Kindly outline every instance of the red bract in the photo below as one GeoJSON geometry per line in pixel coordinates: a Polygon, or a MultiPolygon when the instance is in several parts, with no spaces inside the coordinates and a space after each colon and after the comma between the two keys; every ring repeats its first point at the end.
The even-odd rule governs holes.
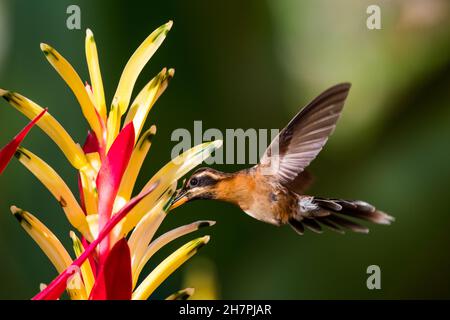
{"type": "Polygon", "coordinates": [[[95,285],[92,290],[89,299],[92,300],[130,300],[132,293],[132,282],[131,263],[130,250],[126,240],[123,238],[116,243],[109,253],[96,278],[95,285]]]}
{"type": "Polygon", "coordinates": [[[96,135],[89,131],[85,142],[83,146],[83,150],[86,154],[88,153],[99,152],[100,149],[98,140],[96,136],[96,135]]]}
{"type": "Polygon", "coordinates": [[[28,133],[31,129],[40,119],[47,111],[47,109],[45,109],[36,117],[15,136],[9,143],[0,150],[0,174],[2,173],[10,161],[19,146],[28,133]]]}
{"type": "MultiPolygon", "coordinates": [[[[110,219],[114,203],[120,184],[123,175],[126,169],[133,150],[135,133],[133,123],[130,123],[122,129],[109,150],[107,155],[99,171],[96,182],[99,196],[98,208],[99,220],[99,228],[102,229],[110,219]]],[[[109,242],[107,236],[105,242],[101,244],[101,259],[105,259],[109,249],[109,242]]]]}

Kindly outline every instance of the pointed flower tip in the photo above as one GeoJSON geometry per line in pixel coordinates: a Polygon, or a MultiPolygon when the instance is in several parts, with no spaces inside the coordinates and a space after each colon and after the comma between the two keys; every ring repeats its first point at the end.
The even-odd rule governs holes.
{"type": "Polygon", "coordinates": [[[157,129],[156,125],[152,125],[149,130],[149,134],[151,135],[155,135],[157,131],[157,129]]]}
{"type": "Polygon", "coordinates": [[[168,73],[169,77],[173,78],[172,77],[174,76],[175,70],[174,68],[169,68],[168,73]]]}
{"type": "Polygon", "coordinates": [[[208,220],[206,221],[199,221],[198,224],[198,229],[205,228],[203,227],[208,227],[212,226],[216,224],[216,221],[212,221],[208,220]]]}
{"type": "MultiPolygon", "coordinates": [[[[18,222],[21,224],[25,221],[26,222],[27,222],[26,217],[24,217],[24,211],[20,208],[17,207],[13,205],[10,208],[11,212],[18,222]]],[[[30,224],[29,223],[25,223],[28,224],[30,224]]]]}
{"type": "Polygon", "coordinates": [[[210,237],[211,236],[207,235],[201,238],[200,239],[203,245],[205,245],[210,241],[210,237]]]}
{"type": "Polygon", "coordinates": [[[0,96],[2,96],[2,97],[6,95],[9,91],[5,90],[1,88],[0,89],[0,96]]]}
{"type": "Polygon", "coordinates": [[[56,51],[51,46],[45,43],[41,43],[40,46],[41,50],[49,61],[58,61],[59,59],[57,55],[56,55],[54,51],[56,51]]]}
{"type": "Polygon", "coordinates": [[[10,205],[10,210],[13,215],[15,215],[21,212],[22,210],[14,205],[12,205],[11,207],[10,205]]]}
{"type": "Polygon", "coordinates": [[[40,43],[40,49],[44,52],[50,50],[51,48],[48,44],[44,43],[40,43]]]}
{"type": "Polygon", "coordinates": [[[185,291],[186,294],[190,296],[192,296],[195,292],[195,288],[186,288],[185,291]]]}
{"type": "Polygon", "coordinates": [[[170,30],[172,28],[173,24],[173,20],[169,20],[166,24],[167,25],[165,25],[167,30],[170,30]]]}
{"type": "MultiPolygon", "coordinates": [[[[47,110],[43,110],[41,113],[25,126],[10,142],[0,150],[0,174],[3,172],[15,154],[18,148],[27,135],[31,129],[40,119],[47,110]]],[[[9,96],[8,100],[11,100],[13,97],[9,96]]]]}
{"type": "Polygon", "coordinates": [[[92,31],[90,30],[92,29],[87,28],[86,31],[86,38],[91,39],[89,38],[93,38],[93,36],[94,36],[92,31]]]}
{"type": "Polygon", "coordinates": [[[221,140],[216,140],[212,142],[213,146],[217,149],[221,147],[222,147],[223,143],[223,141],[221,140]]]}

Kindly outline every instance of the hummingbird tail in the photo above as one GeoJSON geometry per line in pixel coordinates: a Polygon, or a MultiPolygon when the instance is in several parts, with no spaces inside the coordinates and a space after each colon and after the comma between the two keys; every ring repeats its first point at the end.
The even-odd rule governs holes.
{"type": "Polygon", "coordinates": [[[298,234],[303,234],[305,227],[315,232],[321,233],[323,224],[332,230],[343,234],[346,230],[350,230],[354,232],[365,233],[369,232],[368,228],[354,221],[355,220],[363,220],[378,224],[383,224],[388,225],[395,220],[393,217],[377,209],[369,203],[358,200],[327,199],[314,197],[309,201],[309,206],[307,211],[299,216],[290,219],[289,223],[298,234]]]}

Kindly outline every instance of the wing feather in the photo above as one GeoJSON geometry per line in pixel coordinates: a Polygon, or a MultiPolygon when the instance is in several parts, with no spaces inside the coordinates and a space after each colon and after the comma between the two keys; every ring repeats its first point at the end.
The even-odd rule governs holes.
{"type": "Polygon", "coordinates": [[[332,87],[325,91],[300,111],[293,119],[279,134],[272,142],[262,157],[259,165],[265,167],[270,166],[274,169],[270,173],[278,178],[279,182],[289,187],[291,184],[298,185],[295,180],[301,178],[301,174],[304,170],[317,156],[334,130],[342,110],[350,88],[350,83],[343,83],[332,87]]]}

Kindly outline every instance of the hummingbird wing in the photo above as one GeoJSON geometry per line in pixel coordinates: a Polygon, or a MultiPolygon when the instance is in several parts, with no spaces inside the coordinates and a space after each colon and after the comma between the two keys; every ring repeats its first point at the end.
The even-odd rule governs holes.
{"type": "Polygon", "coordinates": [[[322,149],[329,137],[333,132],[342,110],[351,85],[348,83],[343,83],[334,86],[325,91],[317,97],[299,112],[272,142],[263,155],[260,162],[260,168],[269,170],[262,173],[275,176],[280,183],[288,187],[291,185],[298,185],[296,179],[303,180],[302,172],[316,157],[322,149]]]}
{"type": "Polygon", "coordinates": [[[310,172],[310,171],[305,169],[305,170],[298,174],[296,178],[290,182],[287,186],[290,190],[300,195],[304,193],[313,183],[314,181],[314,177],[310,172]]]}

